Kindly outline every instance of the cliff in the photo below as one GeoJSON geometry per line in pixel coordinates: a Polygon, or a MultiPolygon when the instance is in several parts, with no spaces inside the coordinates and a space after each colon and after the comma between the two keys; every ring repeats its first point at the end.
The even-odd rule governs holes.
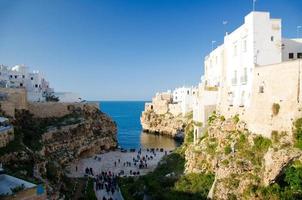
{"type": "Polygon", "coordinates": [[[225,118],[214,113],[209,119],[209,126],[205,132],[203,137],[195,144],[189,144],[186,149],[185,156],[186,160],[185,169],[186,174],[195,173],[199,174],[208,173],[215,174],[215,179],[208,197],[215,199],[282,199],[283,195],[287,195],[289,199],[295,199],[302,196],[300,190],[302,186],[301,178],[298,177],[302,166],[301,161],[302,151],[296,147],[297,141],[295,134],[302,129],[299,123],[298,128],[293,127],[293,131],[285,132],[274,132],[272,138],[266,138],[260,135],[250,133],[245,123],[239,120],[238,116],[225,120],[225,118]]]}
{"type": "Polygon", "coordinates": [[[109,117],[100,111],[96,105],[84,104],[37,103],[28,106],[31,110],[16,110],[13,122],[15,130],[15,139],[4,148],[0,148],[0,159],[8,173],[18,177],[38,183],[42,183],[46,185],[48,196],[52,199],[56,199],[68,192],[61,192],[68,189],[64,172],[66,164],[71,161],[78,158],[95,154],[113,148],[117,147],[117,128],[115,122],[109,117]],[[55,115],[58,110],[58,116],[55,115]],[[43,108],[45,105],[47,109],[43,108]]]}
{"type": "Polygon", "coordinates": [[[172,137],[175,138],[181,135],[183,135],[184,130],[186,126],[188,118],[181,115],[175,116],[168,112],[164,114],[157,114],[153,111],[147,110],[142,113],[141,119],[141,123],[143,130],[144,131],[153,133],[157,133],[167,135],[172,137]]]}
{"type": "Polygon", "coordinates": [[[92,106],[87,105],[81,110],[73,111],[73,117],[69,118],[69,120],[73,119],[73,120],[77,119],[78,121],[74,124],[48,128],[48,131],[42,135],[42,139],[43,147],[42,153],[46,156],[52,159],[58,160],[60,164],[65,164],[73,160],[82,156],[86,156],[91,155],[102,152],[104,150],[108,150],[117,146],[116,132],[117,132],[116,124],[107,116],[96,108],[92,106]]]}

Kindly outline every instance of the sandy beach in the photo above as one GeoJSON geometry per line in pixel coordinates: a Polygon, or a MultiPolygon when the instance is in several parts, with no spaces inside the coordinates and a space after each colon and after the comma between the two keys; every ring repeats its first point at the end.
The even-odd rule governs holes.
{"type": "Polygon", "coordinates": [[[99,154],[92,157],[88,158],[81,159],[72,163],[66,168],[67,172],[67,176],[72,177],[83,177],[85,174],[85,168],[92,168],[94,174],[99,174],[103,171],[107,172],[111,171],[111,173],[118,174],[123,170],[124,172],[123,176],[132,176],[129,171],[135,172],[139,172],[140,175],[144,175],[151,171],[155,169],[158,163],[163,157],[166,153],[167,154],[171,153],[169,149],[165,149],[161,152],[162,151],[154,149],[154,153],[145,149],[141,149],[141,158],[145,157],[147,165],[147,168],[139,168],[138,164],[134,166],[133,158],[137,159],[138,151],[132,152],[121,152],[121,150],[110,151],[103,154],[99,154]],[[126,162],[130,162],[131,164],[127,166],[126,162]],[[153,159],[150,159],[151,155],[153,159]]]}

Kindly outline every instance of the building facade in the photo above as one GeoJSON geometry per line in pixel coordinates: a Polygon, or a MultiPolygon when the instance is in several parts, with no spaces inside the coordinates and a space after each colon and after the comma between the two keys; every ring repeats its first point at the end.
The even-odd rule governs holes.
{"type": "Polygon", "coordinates": [[[45,79],[43,74],[42,73],[38,71],[34,71],[30,72],[27,66],[21,65],[17,65],[13,67],[10,67],[2,65],[0,67],[0,87],[9,88],[25,88],[27,92],[27,97],[29,101],[45,101],[46,94],[47,95],[53,93],[53,89],[49,87],[49,82],[45,79]]]}
{"type": "MultiPolygon", "coordinates": [[[[293,86],[299,84],[297,77],[300,76],[299,70],[294,74],[295,69],[300,69],[300,62],[294,61],[302,58],[302,39],[288,39],[282,38],[282,30],[281,19],[277,19],[271,18],[269,12],[255,12],[253,11],[244,18],[244,23],[233,32],[225,35],[223,44],[218,47],[205,57],[204,66],[205,71],[204,76],[204,81],[201,85],[202,88],[194,102],[193,115],[195,121],[200,122],[204,125],[206,123],[209,110],[207,111],[208,102],[207,97],[211,97],[211,107],[215,106],[217,111],[226,117],[230,117],[236,114],[242,115],[243,119],[252,124],[258,124],[250,128],[258,133],[265,132],[264,136],[270,136],[270,132],[277,127],[281,130],[286,129],[291,125],[294,115],[290,115],[290,119],[283,119],[287,124],[282,123],[274,118],[275,122],[271,122],[272,118],[264,119],[261,121],[277,125],[262,129],[263,127],[254,114],[261,115],[261,110],[262,106],[273,102],[266,100],[266,104],[258,102],[258,95],[263,96],[263,93],[269,93],[271,99],[280,103],[286,100],[285,95],[292,96],[295,98],[300,95],[294,93],[301,87],[292,91],[284,92],[272,91],[280,81],[280,76],[285,80],[291,79],[293,86]],[[218,90],[215,96],[207,91],[218,90]],[[278,76],[278,71],[274,71],[274,67],[277,70],[284,72],[278,76]],[[263,81],[259,82],[259,75],[263,81]],[[266,87],[269,83],[272,87],[266,87]],[[267,70],[272,70],[269,74],[267,70]],[[281,123],[282,127],[277,126],[281,123]],[[275,76],[269,77],[270,74],[275,76]],[[279,67],[285,67],[285,69],[279,67]]],[[[200,127],[194,126],[194,138],[199,138],[202,131],[200,127]],[[197,129],[197,137],[195,135],[197,129]]],[[[283,104],[288,109],[298,106],[293,101],[290,105],[283,104]]],[[[280,87],[280,91],[286,89],[280,87]]],[[[270,110],[272,106],[268,106],[270,110]]]]}

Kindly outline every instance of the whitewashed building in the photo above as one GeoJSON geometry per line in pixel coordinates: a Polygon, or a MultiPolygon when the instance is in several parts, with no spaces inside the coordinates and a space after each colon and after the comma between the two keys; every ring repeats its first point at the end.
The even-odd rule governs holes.
{"type": "Polygon", "coordinates": [[[183,87],[185,86],[177,88],[174,90],[173,91],[173,103],[181,105],[180,106],[182,115],[185,115],[192,111],[193,109],[192,105],[193,105],[194,96],[197,94],[197,88],[195,87],[183,87]]]}
{"type": "Polygon", "coordinates": [[[74,103],[75,102],[80,102],[84,101],[79,94],[71,92],[54,92],[54,96],[59,98],[59,101],[62,102],[74,103]]]}
{"type": "Polygon", "coordinates": [[[22,87],[26,88],[27,93],[27,97],[29,101],[45,101],[45,98],[47,94],[49,94],[53,93],[53,89],[49,87],[49,83],[44,77],[42,73],[38,71],[29,72],[29,70],[27,66],[21,65],[17,65],[13,67],[9,67],[2,65],[0,67],[0,87],[13,88],[22,88],[22,87]]]}
{"type": "MultiPolygon", "coordinates": [[[[223,67],[221,77],[222,86],[227,87],[229,91],[228,96],[228,105],[233,106],[248,107],[250,103],[251,92],[253,80],[253,74],[255,67],[280,63],[284,61],[295,59],[301,56],[302,58],[302,42],[298,39],[283,39],[281,34],[282,30],[281,19],[277,19],[271,18],[269,12],[257,12],[253,11],[246,16],[244,20],[244,24],[231,33],[224,37],[224,43],[218,49],[223,48],[223,53],[221,56],[222,61],[215,67],[221,69],[221,62],[223,67]]],[[[218,51],[217,49],[212,52],[218,51]]]]}
{"type": "Polygon", "coordinates": [[[224,43],[219,46],[205,57],[204,66],[205,73],[204,80],[200,85],[198,95],[194,102],[193,113],[193,121],[202,123],[202,127],[194,125],[194,141],[201,136],[202,129],[206,124],[208,113],[216,104],[217,110],[220,107],[231,107],[248,108],[251,100],[254,72],[257,67],[277,64],[286,61],[302,58],[302,39],[288,39],[282,38],[282,30],[281,19],[277,19],[271,18],[269,12],[257,12],[253,11],[244,17],[244,24],[231,33],[224,36],[224,43]],[[211,106],[209,110],[204,109],[208,106],[211,106]],[[215,93],[215,87],[217,92],[215,93]]]}

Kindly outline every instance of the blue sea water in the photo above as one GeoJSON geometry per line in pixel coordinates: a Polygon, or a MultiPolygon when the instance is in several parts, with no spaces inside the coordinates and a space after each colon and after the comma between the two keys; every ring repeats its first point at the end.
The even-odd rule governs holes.
{"type": "Polygon", "coordinates": [[[166,148],[173,149],[179,144],[172,139],[164,136],[142,133],[142,128],[140,122],[140,118],[141,114],[144,109],[145,101],[100,101],[100,107],[101,111],[107,114],[117,123],[118,133],[118,142],[120,147],[128,149],[131,148],[141,148],[139,147],[148,148],[166,148]]]}

